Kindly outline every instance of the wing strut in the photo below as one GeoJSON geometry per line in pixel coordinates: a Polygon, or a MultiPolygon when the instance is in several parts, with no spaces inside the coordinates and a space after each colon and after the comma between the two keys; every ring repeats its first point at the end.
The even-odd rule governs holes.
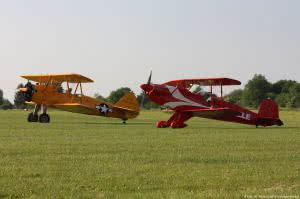
{"type": "Polygon", "coordinates": [[[44,98],[45,98],[44,92],[46,91],[48,87],[51,82],[52,78],[50,75],[47,83],[46,82],[46,86],[43,90],[42,93],[43,93],[42,98],[42,102],[44,102],[44,98]]]}
{"type": "Polygon", "coordinates": [[[210,81],[210,93],[211,103],[211,107],[212,109],[214,107],[213,102],[214,104],[213,99],[213,92],[212,85],[212,81],[210,81]]]}
{"type": "Polygon", "coordinates": [[[82,105],[82,101],[83,93],[82,86],[81,82],[79,82],[81,94],[80,99],[82,105]]]}
{"type": "Polygon", "coordinates": [[[221,98],[223,98],[223,85],[221,83],[221,98]]]}
{"type": "Polygon", "coordinates": [[[77,91],[79,84],[80,83],[77,83],[74,93],[72,97],[71,103],[72,102],[73,102],[74,97],[77,91]]]}
{"type": "Polygon", "coordinates": [[[223,99],[224,101],[223,96],[223,87],[222,82],[220,86],[221,86],[221,97],[222,101],[221,102],[221,106],[224,107],[223,99]]]}

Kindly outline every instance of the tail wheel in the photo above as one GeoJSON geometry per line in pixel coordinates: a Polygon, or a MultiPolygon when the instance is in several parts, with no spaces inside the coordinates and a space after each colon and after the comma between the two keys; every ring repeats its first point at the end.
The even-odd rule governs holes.
{"type": "Polygon", "coordinates": [[[42,123],[50,123],[50,118],[48,114],[41,114],[39,117],[39,122],[42,123]]]}
{"type": "Polygon", "coordinates": [[[38,115],[37,115],[32,112],[28,115],[27,120],[29,122],[38,122],[39,118],[38,115]]]}

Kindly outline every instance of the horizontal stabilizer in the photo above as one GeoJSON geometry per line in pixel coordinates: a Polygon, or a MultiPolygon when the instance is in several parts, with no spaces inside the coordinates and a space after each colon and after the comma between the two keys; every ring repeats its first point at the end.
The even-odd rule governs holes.
{"type": "Polygon", "coordinates": [[[277,118],[273,118],[259,117],[258,119],[257,117],[257,122],[259,125],[266,126],[276,125],[280,126],[284,125],[282,121],[281,120],[277,118]]]}

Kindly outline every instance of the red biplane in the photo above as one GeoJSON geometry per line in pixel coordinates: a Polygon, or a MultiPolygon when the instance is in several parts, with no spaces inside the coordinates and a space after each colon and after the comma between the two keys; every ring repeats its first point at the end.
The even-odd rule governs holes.
{"type": "Polygon", "coordinates": [[[279,118],[278,106],[272,99],[266,99],[261,102],[258,113],[253,112],[247,109],[231,103],[224,100],[223,95],[223,86],[236,85],[241,85],[240,81],[228,78],[215,78],[193,79],[186,79],[170,81],[162,84],[152,84],[151,79],[152,73],[151,73],[147,84],[142,84],[141,87],[146,93],[150,100],[158,104],[163,107],[170,109],[174,113],[168,121],[161,121],[157,122],[157,128],[164,128],[168,127],[177,128],[183,128],[187,126],[184,122],[193,117],[201,117],[205,118],[239,123],[260,126],[269,126],[276,125],[280,126],[284,124],[279,118]],[[210,97],[206,100],[202,94],[190,92],[190,88],[194,85],[205,86],[210,86],[210,97]],[[221,90],[221,97],[216,97],[213,93],[213,86],[220,86],[221,90]]]}

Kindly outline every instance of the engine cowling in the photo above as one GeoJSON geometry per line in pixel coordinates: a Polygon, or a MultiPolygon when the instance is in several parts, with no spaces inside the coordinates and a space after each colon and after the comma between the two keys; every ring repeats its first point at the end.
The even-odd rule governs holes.
{"type": "Polygon", "coordinates": [[[24,88],[26,88],[21,90],[24,96],[24,100],[28,102],[31,102],[32,100],[33,95],[35,90],[34,87],[31,82],[28,82],[27,85],[26,83],[24,88]]]}

